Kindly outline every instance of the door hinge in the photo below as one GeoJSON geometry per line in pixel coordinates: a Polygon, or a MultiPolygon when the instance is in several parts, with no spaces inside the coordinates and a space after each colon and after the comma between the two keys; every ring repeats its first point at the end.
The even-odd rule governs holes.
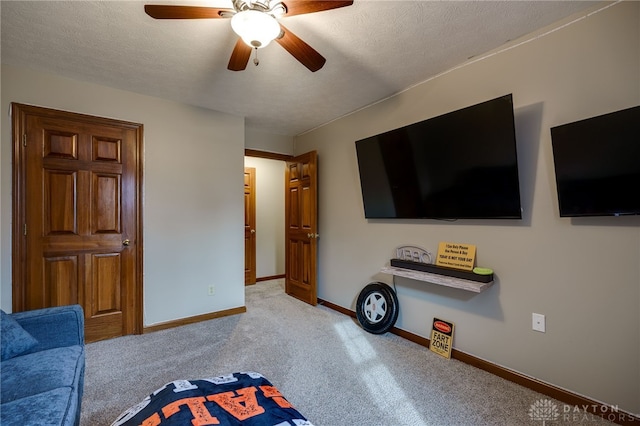
{"type": "Polygon", "coordinates": [[[23,146],[26,147],[27,145],[27,137],[26,133],[24,133],[22,138],[23,146]]]}
{"type": "Polygon", "coordinates": [[[23,235],[26,236],[27,234],[27,224],[25,223],[23,227],[23,235]]]}

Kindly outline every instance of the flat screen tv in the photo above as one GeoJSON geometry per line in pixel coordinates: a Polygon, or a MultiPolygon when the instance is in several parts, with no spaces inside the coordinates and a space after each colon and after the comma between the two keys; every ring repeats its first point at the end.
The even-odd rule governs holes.
{"type": "Polygon", "coordinates": [[[504,96],[364,139],[355,141],[365,218],[394,218],[467,219],[522,219],[520,197],[512,94],[504,96]]]}
{"type": "Polygon", "coordinates": [[[552,143],[560,217],[640,215],[640,106],[618,111],[566,124],[551,128],[552,143]]]}

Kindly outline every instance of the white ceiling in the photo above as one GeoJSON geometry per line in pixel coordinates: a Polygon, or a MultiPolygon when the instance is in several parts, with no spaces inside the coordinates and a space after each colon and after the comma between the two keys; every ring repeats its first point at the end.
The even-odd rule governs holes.
{"type": "Polygon", "coordinates": [[[246,125],[254,129],[282,135],[297,135],[392,95],[517,38],[596,4],[581,1],[403,1],[356,0],[352,6],[321,12],[283,18],[281,22],[325,57],[327,61],[322,69],[312,74],[275,42],[258,51],[261,64],[257,67],[250,61],[245,71],[233,72],[226,69],[236,38],[227,19],[201,20],[154,20],[144,13],[143,4],[207,5],[231,8],[231,0],[193,1],[137,1],[1,1],[1,63],[27,67],[67,77],[194,105],[246,117],[246,125]]]}

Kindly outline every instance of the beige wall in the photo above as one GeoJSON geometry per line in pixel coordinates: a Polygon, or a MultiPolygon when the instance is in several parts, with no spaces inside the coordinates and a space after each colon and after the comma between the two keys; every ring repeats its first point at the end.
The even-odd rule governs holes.
{"type": "Polygon", "coordinates": [[[243,306],[244,296],[242,217],[239,213],[243,211],[242,176],[244,149],[244,122],[243,118],[163,100],[23,69],[2,65],[2,121],[0,209],[1,215],[1,301],[3,309],[11,311],[11,156],[12,148],[10,122],[7,112],[11,101],[142,123],[144,127],[144,322],[146,326],[166,321],[243,306]],[[215,284],[215,296],[207,296],[209,284],[215,284]]]}
{"type": "Polygon", "coordinates": [[[259,130],[247,127],[245,130],[245,148],[274,153],[290,155],[293,153],[293,138],[294,137],[263,132],[259,130]]]}
{"type": "Polygon", "coordinates": [[[439,240],[477,245],[477,264],[495,269],[496,282],[488,291],[478,294],[400,278],[396,281],[401,310],[397,326],[427,338],[434,315],[456,323],[454,348],[566,389],[634,413],[640,412],[640,217],[568,219],[559,217],[549,129],[554,126],[640,104],[640,2],[623,2],[547,34],[542,33],[510,43],[511,49],[472,62],[383,101],[295,139],[295,154],[317,149],[320,163],[319,240],[319,297],[353,310],[358,293],[369,281],[380,280],[391,283],[391,276],[379,273],[398,245],[420,245],[435,253],[439,240]],[[513,92],[524,220],[518,221],[496,220],[460,220],[452,223],[427,220],[368,220],[364,219],[354,141],[490,99],[513,92]],[[547,330],[545,334],[531,330],[531,313],[546,314],[547,330]]]}
{"type": "Polygon", "coordinates": [[[245,157],[245,166],[256,168],[256,278],[268,277],[285,273],[284,245],[285,240],[284,215],[284,185],[285,165],[284,161],[252,157],[245,157]]]}

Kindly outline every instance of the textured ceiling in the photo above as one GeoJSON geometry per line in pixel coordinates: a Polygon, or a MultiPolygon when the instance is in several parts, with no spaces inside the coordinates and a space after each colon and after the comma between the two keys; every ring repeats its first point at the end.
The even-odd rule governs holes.
{"type": "Polygon", "coordinates": [[[281,135],[297,135],[390,96],[503,44],[596,4],[592,2],[563,1],[401,1],[356,0],[352,6],[316,13],[282,18],[281,22],[325,57],[327,61],[322,69],[312,74],[275,42],[258,51],[260,66],[254,66],[251,60],[245,71],[235,72],[225,69],[236,40],[228,20],[154,20],[144,13],[143,4],[206,5],[231,8],[231,0],[213,0],[208,2],[160,1],[4,1],[0,2],[2,63],[27,67],[71,78],[212,109],[245,117],[247,127],[281,135]]]}

